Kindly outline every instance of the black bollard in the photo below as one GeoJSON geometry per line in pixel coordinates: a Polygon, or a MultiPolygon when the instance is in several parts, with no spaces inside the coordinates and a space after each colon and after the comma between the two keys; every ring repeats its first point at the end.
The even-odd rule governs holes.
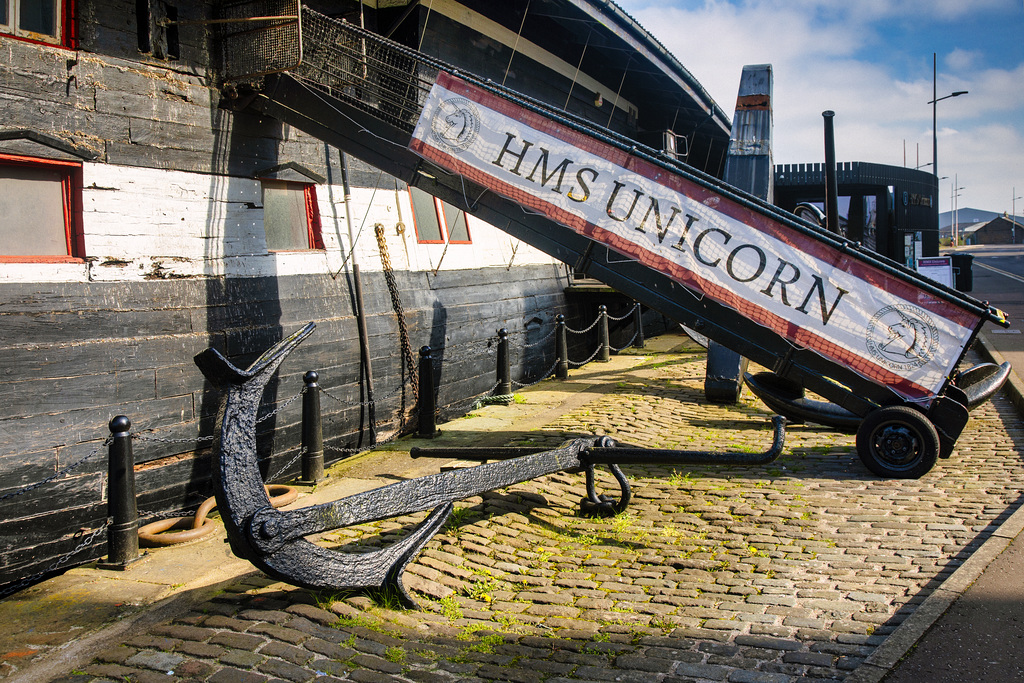
{"type": "Polygon", "coordinates": [[[634,315],[636,330],[636,334],[634,338],[634,348],[640,349],[644,348],[645,343],[642,319],[642,309],[640,304],[636,303],[634,307],[634,315]]]}
{"type": "Polygon", "coordinates": [[[559,313],[556,317],[556,357],[557,355],[555,375],[559,379],[568,379],[568,359],[565,316],[559,313]]]}
{"type": "Polygon", "coordinates": [[[509,349],[509,332],[506,328],[502,328],[496,331],[498,336],[497,359],[497,385],[495,391],[498,396],[507,396],[512,394],[511,375],[511,369],[509,349]]]}
{"type": "Polygon", "coordinates": [[[315,484],[324,479],[324,455],[322,425],[322,419],[318,380],[318,372],[310,370],[304,374],[305,388],[302,405],[302,483],[315,484]]]}
{"type": "Polygon", "coordinates": [[[432,349],[428,346],[423,346],[420,350],[419,379],[419,396],[418,405],[419,419],[417,436],[421,438],[433,438],[438,432],[436,428],[436,404],[434,383],[432,349]]]}
{"type": "Polygon", "coordinates": [[[600,349],[598,359],[601,362],[609,362],[610,358],[610,340],[608,314],[606,305],[602,304],[598,306],[599,316],[600,349]]]}
{"type": "Polygon", "coordinates": [[[112,519],[107,535],[108,543],[108,558],[98,565],[102,568],[124,570],[133,562],[139,559],[138,514],[137,510],[133,455],[130,431],[131,423],[128,417],[121,415],[113,418],[109,423],[111,440],[108,451],[108,514],[112,519]]]}

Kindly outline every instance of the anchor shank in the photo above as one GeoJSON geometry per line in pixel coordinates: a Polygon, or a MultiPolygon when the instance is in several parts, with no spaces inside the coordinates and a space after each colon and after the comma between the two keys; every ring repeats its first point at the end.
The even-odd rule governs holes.
{"type": "Polygon", "coordinates": [[[560,448],[518,458],[479,465],[471,468],[449,471],[392,484],[327,503],[289,511],[264,508],[253,516],[250,534],[252,542],[264,552],[269,552],[297,538],[342,527],[394,517],[429,509],[448,502],[462,499],[557,472],[576,469],[581,466],[580,453],[594,443],[595,439],[578,439],[560,448]]]}

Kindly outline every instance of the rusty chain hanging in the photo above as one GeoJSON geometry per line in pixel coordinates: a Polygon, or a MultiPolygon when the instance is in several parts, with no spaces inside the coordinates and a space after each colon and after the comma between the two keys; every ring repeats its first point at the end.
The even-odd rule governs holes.
{"type": "Polygon", "coordinates": [[[404,425],[406,413],[406,382],[412,386],[412,396],[414,405],[418,403],[418,380],[416,358],[413,353],[409,337],[404,311],[393,270],[384,233],[384,225],[378,222],[374,227],[375,234],[379,249],[384,274],[397,319],[402,357],[401,365],[402,385],[401,421],[404,425]]]}

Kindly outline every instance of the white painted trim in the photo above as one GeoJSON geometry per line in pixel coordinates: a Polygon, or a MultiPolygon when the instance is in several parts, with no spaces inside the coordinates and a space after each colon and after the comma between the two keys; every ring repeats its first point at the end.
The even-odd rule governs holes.
{"type": "MultiPolygon", "coordinates": [[[[329,184],[316,186],[325,250],[267,252],[265,240],[260,182],[254,179],[87,162],[83,164],[82,217],[86,258],[85,263],[0,263],[0,282],[35,282],[142,281],[174,278],[247,277],[336,274],[351,267],[343,187],[329,184]]],[[[496,228],[469,215],[470,244],[421,244],[417,242],[409,192],[395,189],[352,188],[351,207],[353,230],[357,235],[355,257],[363,271],[382,271],[382,263],[373,226],[382,224],[393,269],[434,273],[440,263],[440,272],[492,267],[556,264],[549,256],[524,244],[520,245],[496,228]]]]}

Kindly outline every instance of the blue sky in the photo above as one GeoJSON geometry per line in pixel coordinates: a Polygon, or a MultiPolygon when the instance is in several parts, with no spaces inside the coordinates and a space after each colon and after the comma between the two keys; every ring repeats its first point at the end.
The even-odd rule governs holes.
{"type": "MultiPolygon", "coordinates": [[[[914,167],[932,162],[932,54],[937,53],[938,98],[963,89],[969,94],[938,102],[938,167],[940,175],[940,211],[950,210],[955,178],[959,189],[958,207],[1010,212],[1013,195],[1024,196],[1024,0],[617,0],[618,4],[670,49],[728,113],[733,111],[740,72],[745,64],[772,63],[774,76],[774,163],[823,162],[822,110],[835,110],[837,160],[873,162],[914,167]]],[[[1016,213],[1024,215],[1024,199],[1016,200],[1016,213]]]]}

